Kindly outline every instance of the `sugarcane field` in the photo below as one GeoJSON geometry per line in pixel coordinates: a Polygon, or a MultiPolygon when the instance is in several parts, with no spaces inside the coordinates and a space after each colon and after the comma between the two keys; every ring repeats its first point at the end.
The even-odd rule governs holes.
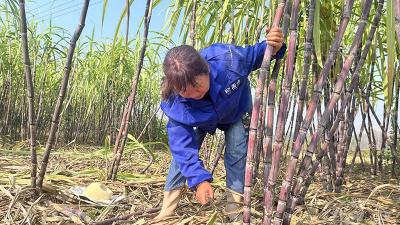
{"type": "Polygon", "coordinates": [[[69,0],[0,0],[0,224],[58,224],[107,225],[116,224],[193,225],[197,224],[330,225],[369,225],[400,224],[400,0],[158,0],[69,0]]]}

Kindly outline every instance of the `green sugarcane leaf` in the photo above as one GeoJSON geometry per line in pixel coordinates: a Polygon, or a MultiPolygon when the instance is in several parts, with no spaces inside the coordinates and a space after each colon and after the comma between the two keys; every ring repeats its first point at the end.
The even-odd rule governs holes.
{"type": "Polygon", "coordinates": [[[395,50],[396,52],[395,39],[395,34],[394,30],[395,30],[394,7],[394,0],[388,0],[387,3],[386,24],[387,46],[387,68],[386,72],[383,77],[383,85],[385,104],[387,106],[385,110],[389,110],[392,102],[393,85],[394,73],[394,65],[396,56],[395,50]]]}
{"type": "Polygon", "coordinates": [[[313,36],[315,50],[316,52],[318,65],[322,68],[323,67],[322,58],[321,42],[320,35],[321,37],[320,22],[320,1],[318,0],[316,2],[314,16],[313,36]]]}
{"type": "Polygon", "coordinates": [[[103,3],[102,13],[101,24],[101,28],[103,28],[104,21],[105,17],[106,10],[107,8],[108,0],[104,0],[103,3]]]}
{"type": "Polygon", "coordinates": [[[206,224],[207,225],[211,225],[215,224],[215,222],[217,218],[217,211],[215,211],[210,217],[206,224]]]}
{"type": "MultiPolygon", "coordinates": [[[[124,9],[118,21],[116,29],[114,33],[113,44],[112,56],[114,55],[114,49],[116,42],[118,38],[119,31],[121,26],[121,24],[127,13],[128,9],[128,7],[125,5],[124,9]]],[[[133,1],[130,1],[129,6],[130,8],[131,4],[135,1],[131,0],[133,1]]],[[[140,29],[140,25],[139,28],[137,29],[140,29]]],[[[110,57],[112,58],[114,57],[110,57]]]]}

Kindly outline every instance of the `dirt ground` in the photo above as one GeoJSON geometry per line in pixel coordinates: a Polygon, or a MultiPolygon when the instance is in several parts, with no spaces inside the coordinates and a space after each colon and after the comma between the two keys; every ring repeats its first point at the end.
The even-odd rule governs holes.
{"type": "MultiPolygon", "coordinates": [[[[30,178],[30,153],[27,143],[20,143],[0,147],[0,224],[92,224],[112,218],[120,217],[114,224],[151,224],[151,220],[157,213],[161,204],[163,188],[170,158],[169,153],[165,150],[154,151],[155,161],[144,174],[140,172],[146,167],[148,160],[144,152],[131,148],[127,148],[124,155],[117,181],[110,182],[105,180],[107,167],[111,156],[110,149],[92,147],[72,146],[67,146],[52,152],[45,182],[45,192],[34,199],[29,188],[30,178]],[[103,181],[106,186],[112,190],[115,195],[126,196],[121,201],[107,205],[96,205],[78,198],[71,193],[70,187],[86,187],[90,182],[103,181]]],[[[400,224],[400,188],[398,180],[390,179],[390,174],[382,173],[377,176],[371,176],[368,168],[347,168],[345,175],[345,182],[342,193],[335,193],[325,192],[320,182],[314,183],[311,187],[306,199],[306,204],[298,207],[295,212],[291,224],[400,224]]],[[[179,205],[176,216],[159,224],[226,224],[222,211],[224,203],[224,178],[223,161],[218,164],[214,177],[215,199],[213,203],[202,207],[193,199],[194,193],[190,191],[186,191],[179,205]]],[[[261,180],[258,180],[253,192],[252,209],[252,224],[261,224],[262,218],[262,193],[261,180]]],[[[42,148],[38,150],[38,156],[44,152],[42,148]]]]}

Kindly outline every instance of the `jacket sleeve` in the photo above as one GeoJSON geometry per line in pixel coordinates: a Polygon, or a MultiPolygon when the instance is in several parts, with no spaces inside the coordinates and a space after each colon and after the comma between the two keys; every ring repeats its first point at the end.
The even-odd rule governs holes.
{"type": "MultiPolygon", "coordinates": [[[[246,59],[250,65],[252,71],[256,70],[260,68],[264,57],[264,55],[267,45],[266,41],[262,41],[254,45],[243,48],[241,50],[244,54],[246,58],[246,59]]],[[[280,49],[276,54],[272,56],[272,59],[279,59],[283,58],[286,50],[286,45],[284,42],[282,46],[280,49]]]]}
{"type": "Polygon", "coordinates": [[[203,162],[199,158],[199,148],[196,142],[196,136],[193,128],[179,123],[169,119],[167,126],[167,130],[170,148],[171,153],[174,160],[178,163],[180,171],[187,180],[190,189],[195,189],[197,185],[206,180],[212,181],[212,176],[204,167],[203,162]]]}

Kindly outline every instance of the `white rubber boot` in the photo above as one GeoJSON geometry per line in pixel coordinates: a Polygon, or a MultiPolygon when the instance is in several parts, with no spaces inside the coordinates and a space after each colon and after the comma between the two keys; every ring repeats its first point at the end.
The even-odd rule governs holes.
{"type": "Polygon", "coordinates": [[[160,213],[153,219],[158,221],[174,215],[175,213],[175,211],[180,200],[181,199],[182,189],[178,189],[170,191],[165,191],[164,194],[162,206],[160,213]]]}
{"type": "Polygon", "coordinates": [[[243,195],[239,193],[229,189],[227,189],[226,194],[227,197],[226,202],[227,200],[226,205],[224,210],[224,214],[230,219],[230,223],[228,224],[242,224],[243,212],[243,195]]]}

